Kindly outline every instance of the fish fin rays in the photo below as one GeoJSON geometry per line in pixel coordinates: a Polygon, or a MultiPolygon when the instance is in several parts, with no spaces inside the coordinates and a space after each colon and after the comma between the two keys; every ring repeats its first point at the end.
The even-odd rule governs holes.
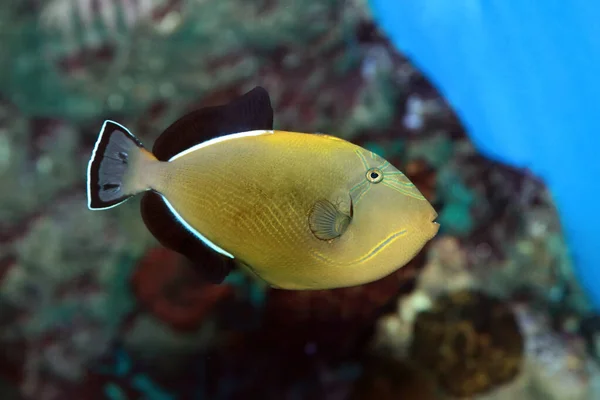
{"type": "Polygon", "coordinates": [[[142,143],[125,127],[107,119],[102,126],[88,165],[87,180],[88,209],[93,210],[100,210],[112,208],[122,203],[138,192],[136,188],[128,187],[126,180],[132,172],[132,159],[143,147],[142,143]]]}
{"type": "Polygon", "coordinates": [[[309,226],[314,236],[321,240],[331,240],[341,236],[346,230],[352,218],[351,216],[353,211],[352,205],[351,203],[350,216],[340,211],[334,204],[327,200],[318,200],[314,205],[309,214],[309,226]]]}
{"type": "Polygon", "coordinates": [[[186,257],[197,271],[204,277],[213,283],[222,283],[235,265],[235,261],[219,254],[209,248],[197,238],[178,221],[160,194],[153,192],[146,192],[142,198],[140,208],[143,221],[150,232],[162,245],[186,257]]]}
{"type": "Polygon", "coordinates": [[[153,152],[160,161],[168,161],[174,156],[198,144],[214,138],[230,134],[258,130],[273,130],[273,110],[268,92],[263,87],[256,87],[250,91],[227,104],[223,105],[202,108],[185,115],[173,123],[159,136],[153,147],[153,152]]]}

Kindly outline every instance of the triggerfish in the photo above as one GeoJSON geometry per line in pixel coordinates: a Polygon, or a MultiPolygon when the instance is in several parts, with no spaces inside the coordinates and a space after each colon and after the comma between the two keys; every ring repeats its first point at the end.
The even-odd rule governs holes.
{"type": "Polygon", "coordinates": [[[185,115],[166,129],[156,141],[151,152],[125,127],[113,121],[105,121],[101,129],[88,166],[87,189],[89,210],[111,209],[142,191],[141,212],[144,223],[161,244],[185,256],[215,282],[222,282],[236,261],[272,287],[297,290],[347,287],[372,282],[390,274],[410,261],[438,231],[437,212],[407,177],[387,161],[366,149],[334,136],[273,130],[273,112],[268,92],[258,87],[226,105],[202,108],[185,115]],[[206,261],[210,253],[220,253],[223,262],[206,261]]]}

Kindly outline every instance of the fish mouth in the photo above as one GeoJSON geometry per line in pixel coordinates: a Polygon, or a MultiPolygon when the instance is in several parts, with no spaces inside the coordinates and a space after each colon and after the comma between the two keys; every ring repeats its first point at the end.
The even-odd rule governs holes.
{"type": "Polygon", "coordinates": [[[429,220],[432,223],[436,225],[439,225],[439,223],[435,221],[437,219],[438,215],[438,213],[434,211],[432,215],[429,220]]]}
{"type": "Polygon", "coordinates": [[[430,218],[429,219],[430,222],[432,227],[431,232],[432,230],[431,234],[430,239],[437,235],[438,231],[439,231],[440,225],[439,223],[435,221],[438,216],[437,212],[434,212],[430,218]]]}

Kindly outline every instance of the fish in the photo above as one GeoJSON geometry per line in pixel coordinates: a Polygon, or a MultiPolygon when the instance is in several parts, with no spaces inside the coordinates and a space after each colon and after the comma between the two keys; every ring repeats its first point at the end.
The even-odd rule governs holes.
{"type": "Polygon", "coordinates": [[[87,182],[88,209],[105,210],[115,207],[136,195],[143,194],[140,205],[142,218],[147,228],[162,245],[183,255],[213,282],[221,283],[236,265],[240,265],[250,274],[275,288],[291,290],[318,290],[357,286],[383,278],[408,263],[438,233],[437,212],[411,181],[400,171],[379,155],[334,135],[273,130],[273,111],[268,92],[262,87],[255,88],[226,104],[195,110],[177,120],[160,135],[149,152],[125,126],[110,120],[105,121],[100,131],[88,165],[87,182]]]}

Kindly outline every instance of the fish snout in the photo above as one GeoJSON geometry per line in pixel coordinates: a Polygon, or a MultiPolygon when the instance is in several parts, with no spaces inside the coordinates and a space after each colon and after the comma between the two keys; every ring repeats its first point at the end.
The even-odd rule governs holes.
{"type": "Polygon", "coordinates": [[[434,209],[433,212],[429,218],[429,227],[430,235],[429,239],[431,239],[436,236],[438,232],[440,227],[439,223],[435,221],[438,216],[438,214],[434,209]]]}

